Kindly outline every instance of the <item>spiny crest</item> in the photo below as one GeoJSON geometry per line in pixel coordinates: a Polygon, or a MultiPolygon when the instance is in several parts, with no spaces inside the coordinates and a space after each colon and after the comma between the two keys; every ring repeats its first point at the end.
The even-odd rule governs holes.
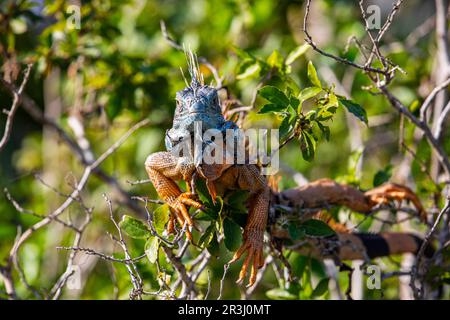
{"type": "Polygon", "coordinates": [[[190,86],[194,91],[195,92],[197,88],[205,84],[204,83],[203,75],[200,71],[200,70],[197,57],[190,48],[188,49],[184,48],[188,66],[188,70],[191,78],[191,82],[190,86]]]}

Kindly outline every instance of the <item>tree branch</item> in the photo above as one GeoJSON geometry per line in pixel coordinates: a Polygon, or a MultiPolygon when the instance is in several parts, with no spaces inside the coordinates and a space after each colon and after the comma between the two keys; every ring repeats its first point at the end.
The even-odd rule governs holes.
{"type": "MultiPolygon", "coordinates": [[[[3,136],[0,140],[0,153],[9,140],[12,129],[14,117],[17,110],[20,104],[22,98],[22,94],[29,79],[30,73],[31,75],[32,64],[28,64],[24,73],[23,79],[18,89],[12,92],[13,96],[13,102],[11,107],[9,111],[3,111],[7,114],[7,118],[6,122],[3,136]]],[[[5,82],[5,80],[1,80],[5,82]]]]}

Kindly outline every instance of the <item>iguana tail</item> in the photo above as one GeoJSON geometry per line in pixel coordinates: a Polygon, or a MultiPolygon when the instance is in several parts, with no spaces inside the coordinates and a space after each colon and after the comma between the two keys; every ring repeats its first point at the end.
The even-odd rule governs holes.
{"type": "MultiPolygon", "coordinates": [[[[411,233],[393,232],[385,232],[377,234],[365,233],[358,233],[337,232],[335,235],[326,237],[315,237],[299,240],[292,240],[286,230],[274,229],[271,236],[282,241],[288,248],[301,254],[321,260],[329,258],[343,260],[369,260],[375,258],[399,254],[410,253],[416,255],[419,251],[423,243],[423,239],[416,235],[411,233]]],[[[432,245],[428,244],[425,248],[424,255],[427,258],[432,258],[435,251],[432,245]]]]}
{"type": "MultiPolygon", "coordinates": [[[[378,234],[362,233],[337,233],[338,242],[342,244],[341,245],[338,251],[338,255],[341,260],[371,259],[379,257],[383,257],[392,255],[408,253],[417,254],[423,244],[423,240],[416,235],[410,233],[390,232],[386,232],[378,234]]],[[[430,244],[425,249],[424,255],[428,258],[430,258],[434,255],[434,250],[430,244]]]]}
{"type": "MultiPolygon", "coordinates": [[[[296,245],[295,240],[293,246],[294,250],[320,258],[337,257],[342,260],[368,259],[397,254],[408,253],[417,254],[423,242],[421,238],[411,233],[389,232],[375,234],[350,232],[345,226],[337,222],[329,215],[324,213],[324,209],[334,205],[345,206],[354,211],[368,214],[375,206],[386,204],[394,200],[399,201],[406,200],[413,203],[421,220],[425,220],[426,213],[417,196],[408,188],[400,185],[389,183],[368,191],[364,193],[350,186],[339,184],[332,180],[326,179],[321,179],[308,184],[302,187],[273,193],[272,206],[279,206],[293,209],[301,214],[300,219],[304,220],[312,218],[324,221],[337,232],[336,236],[314,239],[308,239],[305,245],[296,245]]],[[[272,235],[276,238],[290,240],[287,231],[273,228],[272,235]]],[[[425,251],[425,256],[431,257],[434,251],[432,247],[428,246],[425,251]]]]}

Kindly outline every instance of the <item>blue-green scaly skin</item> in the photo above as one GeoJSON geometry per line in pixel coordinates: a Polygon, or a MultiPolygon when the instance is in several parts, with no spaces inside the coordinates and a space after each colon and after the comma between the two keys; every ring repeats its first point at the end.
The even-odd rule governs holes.
{"type": "Polygon", "coordinates": [[[220,105],[217,89],[206,85],[201,85],[197,82],[193,81],[189,87],[177,92],[176,99],[177,104],[173,120],[172,128],[166,132],[165,143],[167,150],[170,151],[179,143],[193,136],[194,130],[194,125],[197,121],[201,123],[202,133],[209,129],[216,129],[222,132],[224,136],[227,129],[238,129],[238,127],[234,122],[225,120],[220,105]]]}

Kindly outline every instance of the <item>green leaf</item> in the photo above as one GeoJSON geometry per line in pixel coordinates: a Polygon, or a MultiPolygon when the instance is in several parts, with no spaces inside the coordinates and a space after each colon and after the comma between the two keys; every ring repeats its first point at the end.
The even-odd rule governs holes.
{"type": "Polygon", "coordinates": [[[288,98],[282,91],[277,88],[273,86],[266,86],[258,90],[260,96],[271,102],[271,103],[286,107],[289,103],[289,99],[288,98]]]}
{"type": "Polygon", "coordinates": [[[319,122],[316,122],[326,140],[329,141],[330,137],[330,128],[327,126],[326,126],[319,122]]]}
{"type": "Polygon", "coordinates": [[[314,138],[311,134],[306,131],[302,131],[301,134],[301,149],[303,158],[307,161],[311,161],[314,158],[316,146],[316,142],[314,138]]]}
{"type": "MultiPolygon", "coordinates": [[[[292,96],[294,95],[290,96],[290,106],[295,109],[297,109],[297,106],[298,108],[300,104],[300,100],[294,96],[292,96]]],[[[301,105],[300,107],[297,111],[297,113],[300,113],[301,111],[301,105]]]]}
{"type": "Polygon", "coordinates": [[[236,46],[233,46],[233,51],[235,51],[235,52],[239,58],[243,60],[245,59],[256,60],[256,59],[252,54],[247,51],[240,48],[236,46]]]}
{"type": "Polygon", "coordinates": [[[129,236],[136,239],[145,239],[150,236],[150,232],[146,224],[140,220],[137,219],[127,215],[124,215],[119,223],[120,228],[129,236]]]}
{"type": "Polygon", "coordinates": [[[212,204],[211,195],[210,195],[206,185],[206,183],[204,179],[196,179],[196,182],[195,189],[199,196],[201,202],[208,205],[212,204]]]}
{"type": "Polygon", "coordinates": [[[317,75],[316,69],[311,61],[309,61],[308,66],[307,74],[309,79],[313,85],[314,84],[317,87],[322,88],[322,86],[320,81],[317,75]]]}
{"type": "Polygon", "coordinates": [[[309,299],[311,298],[312,290],[311,275],[312,271],[310,269],[311,259],[308,259],[308,266],[306,266],[301,279],[301,284],[302,288],[299,292],[299,298],[302,299],[309,299]]]}
{"type": "Polygon", "coordinates": [[[317,284],[311,295],[311,298],[314,298],[319,297],[326,293],[328,291],[328,287],[329,279],[327,278],[323,279],[317,284]]]}
{"type": "Polygon", "coordinates": [[[215,257],[220,257],[220,248],[219,244],[217,240],[217,237],[215,233],[213,233],[213,237],[207,249],[210,254],[215,257]]]}
{"type": "Polygon", "coordinates": [[[310,47],[310,45],[306,43],[297,47],[288,54],[285,64],[288,65],[292,64],[292,63],[305,53],[307,52],[310,47]]]}
{"type": "Polygon", "coordinates": [[[327,108],[321,108],[318,113],[317,116],[317,120],[320,121],[326,121],[330,119],[334,116],[336,109],[336,107],[329,107],[327,108]]]}
{"type": "Polygon", "coordinates": [[[297,300],[297,295],[293,294],[286,290],[281,288],[275,288],[266,292],[266,296],[270,299],[275,300],[297,300]]]}
{"type": "Polygon", "coordinates": [[[299,240],[303,238],[305,234],[304,230],[297,224],[293,223],[291,223],[290,225],[289,223],[288,229],[289,237],[293,240],[299,240]]]}
{"type": "MultiPolygon", "coordinates": [[[[209,203],[205,210],[201,211],[196,217],[197,220],[201,220],[208,221],[217,220],[220,216],[222,212],[223,208],[223,200],[219,195],[216,199],[216,203],[214,205],[209,203]]],[[[202,202],[205,203],[207,202],[202,202]]]]}
{"type": "Polygon", "coordinates": [[[155,209],[153,213],[153,224],[158,234],[160,234],[165,230],[165,226],[169,218],[170,213],[169,211],[169,207],[167,204],[163,204],[155,209]]]}
{"type": "Polygon", "coordinates": [[[258,113],[261,114],[269,113],[271,112],[275,113],[284,111],[285,110],[285,106],[283,106],[276,104],[271,103],[263,106],[258,113]]]}
{"type": "MultiPolygon", "coordinates": [[[[237,224],[242,228],[244,228],[248,219],[248,210],[246,207],[245,211],[232,210],[228,211],[227,209],[227,216],[229,217],[237,224]]],[[[245,205],[245,203],[242,204],[245,205]]]]}
{"type": "Polygon", "coordinates": [[[210,243],[213,239],[215,232],[215,223],[214,220],[204,232],[202,236],[201,236],[199,240],[198,245],[203,249],[209,246],[210,243]]]}
{"type": "Polygon", "coordinates": [[[227,198],[227,205],[233,209],[238,212],[243,212],[247,213],[247,209],[245,204],[247,199],[249,195],[249,191],[240,190],[238,191],[232,192],[227,198]]]}
{"type": "Polygon", "coordinates": [[[286,116],[282,121],[279,128],[280,134],[280,140],[284,140],[285,138],[289,137],[293,130],[294,130],[296,122],[298,118],[296,111],[291,107],[289,106],[287,110],[289,111],[289,115],[286,116]]]}
{"type": "Polygon", "coordinates": [[[267,58],[267,64],[268,62],[269,66],[274,67],[280,69],[282,69],[283,63],[283,58],[280,54],[278,50],[274,50],[271,55],[267,58]]]}
{"type": "Polygon", "coordinates": [[[339,102],[351,113],[357,117],[360,120],[367,124],[368,124],[368,121],[366,112],[364,108],[363,108],[358,104],[350,100],[348,100],[344,98],[339,98],[339,102]]]}
{"type": "Polygon", "coordinates": [[[302,279],[304,271],[308,268],[307,267],[308,263],[309,264],[310,257],[309,257],[293,252],[292,257],[290,257],[289,261],[292,267],[292,271],[295,276],[302,279]]]}
{"type": "Polygon", "coordinates": [[[337,108],[338,106],[339,105],[337,96],[333,93],[329,93],[327,97],[328,101],[327,102],[323,107],[329,109],[327,108],[333,107],[337,108]]]}
{"type": "Polygon", "coordinates": [[[160,240],[156,237],[150,237],[146,242],[144,247],[145,253],[150,263],[152,263],[152,264],[156,262],[158,257],[159,244],[160,240]]]}
{"type": "Polygon", "coordinates": [[[244,71],[241,74],[237,75],[236,79],[240,80],[243,79],[258,75],[261,69],[259,63],[255,63],[246,67],[244,71]]]}
{"type": "Polygon", "coordinates": [[[301,102],[303,102],[319,94],[322,90],[322,88],[318,87],[307,87],[301,91],[298,97],[301,102]]]}
{"type": "Polygon", "coordinates": [[[392,174],[392,165],[388,165],[385,169],[378,171],[375,175],[373,179],[373,186],[376,187],[381,185],[386,182],[391,178],[392,174]]]}
{"type": "Polygon", "coordinates": [[[224,239],[225,245],[228,250],[232,252],[235,252],[240,246],[242,242],[242,238],[241,229],[237,224],[230,219],[226,217],[223,223],[224,237],[224,239]]]}
{"type": "Polygon", "coordinates": [[[335,234],[335,231],[323,221],[315,219],[311,219],[302,223],[301,227],[304,231],[306,235],[312,236],[315,237],[323,237],[330,236],[335,234]]]}
{"type": "Polygon", "coordinates": [[[219,196],[216,197],[216,202],[212,208],[213,212],[214,211],[218,218],[219,228],[219,232],[222,232],[222,229],[223,227],[221,223],[222,221],[222,213],[224,205],[223,198],[219,196]]]}

